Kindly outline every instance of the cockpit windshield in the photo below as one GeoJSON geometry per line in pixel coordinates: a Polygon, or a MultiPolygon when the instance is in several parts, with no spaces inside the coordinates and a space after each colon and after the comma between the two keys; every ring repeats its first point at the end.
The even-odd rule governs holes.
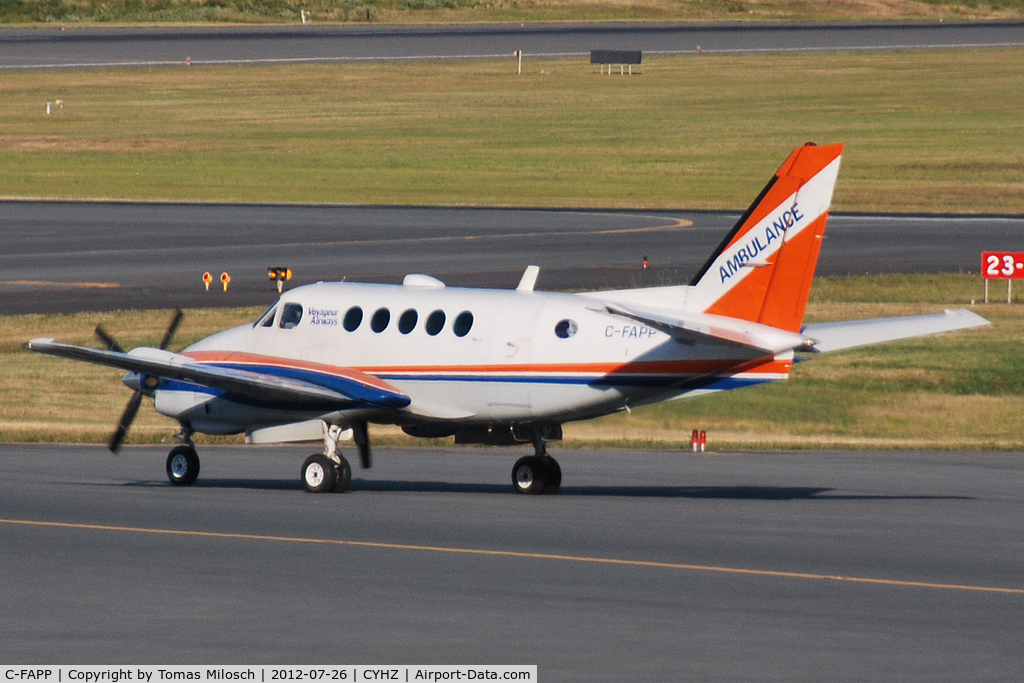
{"type": "Polygon", "coordinates": [[[253,324],[253,327],[272,327],[276,311],[277,301],[268,307],[257,319],[253,324]]]}

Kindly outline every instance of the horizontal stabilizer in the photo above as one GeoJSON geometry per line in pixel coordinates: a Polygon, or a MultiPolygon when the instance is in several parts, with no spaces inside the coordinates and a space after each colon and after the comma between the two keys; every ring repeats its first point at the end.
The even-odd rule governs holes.
{"type": "Polygon", "coordinates": [[[942,313],[804,325],[802,335],[813,340],[808,349],[816,352],[827,352],[883,342],[987,325],[988,321],[968,309],[948,309],[942,313]]]}
{"type": "Polygon", "coordinates": [[[743,346],[773,355],[803,346],[809,341],[805,336],[753,322],[708,314],[681,312],[663,313],[613,304],[609,304],[600,309],[606,313],[630,319],[666,333],[682,343],[694,343],[743,346]]]}

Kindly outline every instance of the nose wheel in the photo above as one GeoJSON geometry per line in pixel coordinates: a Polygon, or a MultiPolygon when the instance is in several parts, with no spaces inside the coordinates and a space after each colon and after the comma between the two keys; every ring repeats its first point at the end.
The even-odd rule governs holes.
{"type": "Polygon", "coordinates": [[[191,484],[197,479],[200,469],[200,461],[195,449],[189,445],[180,445],[171,450],[168,456],[166,464],[167,475],[172,484],[180,486],[186,486],[191,484]]]}

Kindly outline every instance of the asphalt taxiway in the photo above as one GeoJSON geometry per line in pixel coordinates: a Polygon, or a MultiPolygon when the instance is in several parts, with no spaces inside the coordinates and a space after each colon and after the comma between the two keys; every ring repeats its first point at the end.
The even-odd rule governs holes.
{"type": "Polygon", "coordinates": [[[521,23],[452,26],[316,25],[315,21],[307,26],[239,27],[80,28],[0,29],[0,69],[29,69],[252,64],[341,63],[361,61],[503,57],[511,60],[514,51],[522,51],[528,58],[550,56],[583,56],[596,49],[640,50],[645,53],[694,54],[805,51],[832,51],[1024,46],[1024,22],[906,22],[787,24],[744,22],[712,23],[643,23],[639,22],[531,24],[521,23]]]}
{"type": "MultiPolygon", "coordinates": [[[[453,286],[514,288],[527,265],[540,265],[539,290],[607,289],[688,283],[738,219],[739,212],[517,209],[440,207],[333,206],[0,201],[0,232],[5,238],[0,259],[0,314],[41,313],[217,306],[268,305],[277,293],[266,273],[269,266],[291,267],[295,275],[288,288],[311,282],[340,280],[397,283],[408,273],[428,273],[453,286]],[[218,281],[224,271],[233,278],[226,294],[218,281]],[[202,283],[204,271],[216,280],[208,293],[202,283]]],[[[1024,250],[1024,216],[886,215],[838,215],[831,216],[816,271],[820,276],[888,272],[978,272],[983,250],[1024,250]]]]}
{"type": "Polygon", "coordinates": [[[1019,453],[841,452],[694,454],[687,452],[557,450],[565,480],[558,496],[526,497],[512,494],[508,472],[516,453],[507,449],[379,449],[373,470],[356,471],[351,493],[315,495],[302,492],[297,476],[303,448],[202,447],[203,471],[195,486],[176,489],[163,478],[164,447],[129,447],[117,459],[98,446],[1,446],[0,451],[0,661],[60,663],[537,663],[542,681],[651,680],[1018,680],[1024,669],[1020,616],[1024,601],[1024,460],[1019,453]]]}

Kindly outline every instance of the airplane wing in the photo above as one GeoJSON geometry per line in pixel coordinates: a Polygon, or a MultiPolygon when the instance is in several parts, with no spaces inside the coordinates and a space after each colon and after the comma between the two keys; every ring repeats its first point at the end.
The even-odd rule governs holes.
{"type": "Polygon", "coordinates": [[[399,409],[410,405],[410,398],[391,385],[365,373],[352,369],[258,356],[245,356],[244,365],[253,369],[242,369],[228,357],[220,363],[205,360],[201,362],[193,357],[153,348],[139,348],[127,353],[65,344],[46,337],[25,342],[24,348],[40,353],[113,367],[147,376],[182,381],[221,390],[257,401],[310,405],[328,405],[337,409],[368,407],[399,409]]]}
{"type": "Polygon", "coordinates": [[[802,335],[812,339],[804,349],[814,352],[828,352],[882,342],[981,326],[990,324],[987,320],[967,309],[948,309],[942,313],[826,323],[809,324],[802,327],[802,335]]]}

